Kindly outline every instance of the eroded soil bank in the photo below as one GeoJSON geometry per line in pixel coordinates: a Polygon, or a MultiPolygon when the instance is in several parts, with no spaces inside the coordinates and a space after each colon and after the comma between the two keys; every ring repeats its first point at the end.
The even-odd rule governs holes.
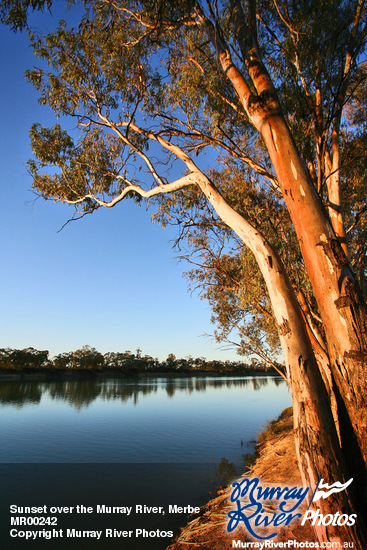
{"type": "MultiPolygon", "coordinates": [[[[292,408],[286,408],[277,420],[272,422],[269,426],[259,437],[259,442],[256,448],[257,458],[253,466],[242,475],[251,478],[259,477],[262,483],[271,485],[278,484],[290,486],[302,486],[301,477],[299,472],[293,435],[292,408]]],[[[233,488],[229,486],[218,492],[217,496],[201,508],[200,515],[191,520],[182,530],[175,542],[165,550],[228,550],[233,548],[233,541],[251,541],[245,529],[240,526],[231,533],[227,533],[228,511],[233,510],[233,503],[229,502],[233,488]]],[[[317,540],[311,528],[296,523],[295,526],[277,528],[279,534],[273,539],[279,542],[293,539],[300,542],[317,540]]]]}

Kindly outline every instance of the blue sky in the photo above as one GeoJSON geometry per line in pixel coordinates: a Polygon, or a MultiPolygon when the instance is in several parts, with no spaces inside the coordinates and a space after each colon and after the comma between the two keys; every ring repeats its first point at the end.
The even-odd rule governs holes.
{"type": "MultiPolygon", "coordinates": [[[[224,351],[210,339],[202,336],[215,330],[210,321],[210,309],[207,303],[188,293],[187,282],[181,275],[187,266],[176,262],[171,245],[176,233],[173,229],[162,230],[158,225],[150,223],[150,212],[127,201],[110,210],[101,210],[58,231],[73,213],[67,206],[37,200],[31,189],[31,180],[25,165],[31,154],[28,132],[33,121],[50,126],[56,122],[48,107],[38,105],[36,93],[24,77],[24,71],[36,64],[26,34],[13,34],[7,27],[0,27],[0,60],[2,71],[2,85],[0,89],[1,124],[0,143],[1,170],[0,175],[1,198],[0,205],[2,268],[0,272],[1,330],[0,347],[49,349],[51,355],[76,349],[88,344],[102,352],[141,348],[144,353],[163,359],[171,352],[182,358],[188,355],[224,359],[235,359],[235,351],[224,351]]],[[[37,16],[36,20],[43,29],[45,24],[52,25],[50,16],[37,16]]]]}

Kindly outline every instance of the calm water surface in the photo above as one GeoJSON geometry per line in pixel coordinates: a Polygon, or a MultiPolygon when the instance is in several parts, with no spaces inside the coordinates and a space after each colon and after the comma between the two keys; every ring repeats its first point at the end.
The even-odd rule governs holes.
{"type": "MultiPolygon", "coordinates": [[[[292,403],[286,383],[281,378],[269,377],[227,377],[189,378],[141,377],[133,379],[99,379],[47,382],[4,382],[0,384],[0,472],[3,491],[0,500],[2,518],[8,514],[9,502],[31,506],[46,502],[68,505],[75,503],[116,505],[153,504],[203,505],[217,482],[219,464],[223,457],[240,468],[244,454],[253,451],[254,441],[261,430],[285,408],[292,403]]],[[[8,537],[10,517],[2,526],[6,549],[51,548],[77,550],[97,548],[103,550],[122,548],[164,549],[171,540],[126,540],[106,539],[102,542],[67,539],[21,543],[8,537]]],[[[186,521],[182,516],[175,518],[162,516],[162,528],[177,530],[186,521]]],[[[91,518],[62,518],[62,522],[77,520],[76,529],[94,529],[90,526],[91,518]]],[[[143,521],[139,518],[117,518],[125,522],[123,527],[132,529],[143,521]]],[[[144,526],[157,529],[158,518],[144,516],[144,526]]],[[[122,529],[115,517],[107,527],[122,529]]],[[[103,518],[97,517],[92,520],[97,525],[103,518]]]]}
{"type": "Polygon", "coordinates": [[[267,421],[275,418],[291,402],[288,388],[280,377],[223,378],[146,378],[132,379],[118,379],[53,382],[16,382],[0,384],[0,427],[1,439],[0,462],[110,463],[217,462],[224,456],[231,461],[238,462],[267,421]]]}

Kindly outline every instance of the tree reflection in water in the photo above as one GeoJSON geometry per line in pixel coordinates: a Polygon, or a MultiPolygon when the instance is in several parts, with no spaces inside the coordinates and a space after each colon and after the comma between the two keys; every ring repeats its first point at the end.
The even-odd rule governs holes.
{"type": "Polygon", "coordinates": [[[38,404],[44,395],[54,400],[60,400],[66,402],[79,410],[83,407],[87,407],[98,398],[108,401],[118,400],[124,402],[131,400],[136,404],[139,398],[158,391],[158,389],[164,389],[169,397],[173,397],[178,391],[190,394],[194,392],[204,392],[208,389],[234,388],[244,388],[252,384],[254,390],[256,391],[270,384],[277,386],[284,383],[283,378],[276,376],[264,376],[260,377],[220,377],[216,378],[208,377],[188,377],[184,378],[160,377],[141,377],[128,379],[114,378],[103,379],[93,378],[86,380],[40,381],[17,381],[1,382],[0,387],[0,404],[14,406],[19,408],[29,404],[38,404]]]}

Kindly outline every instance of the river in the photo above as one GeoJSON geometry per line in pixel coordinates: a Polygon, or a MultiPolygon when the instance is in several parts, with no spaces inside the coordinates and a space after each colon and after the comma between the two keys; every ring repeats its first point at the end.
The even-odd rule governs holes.
{"type": "Polygon", "coordinates": [[[1,382],[0,387],[0,413],[1,537],[5,543],[4,550],[43,548],[60,550],[109,549],[164,549],[172,539],[161,534],[176,530],[186,522],[186,515],[169,509],[170,505],[193,507],[203,505],[218,483],[227,481],[226,474],[243,469],[245,456],[253,452],[258,433],[287,406],[292,403],[286,383],[279,376],[237,377],[140,377],[132,379],[96,378],[47,382],[27,381],[1,382]],[[72,507],[72,511],[56,510],[56,525],[16,526],[14,518],[21,513],[10,514],[9,505],[44,507],[42,513],[30,515],[49,517],[51,507],[72,507]],[[53,531],[52,540],[47,539],[45,534],[26,541],[21,531],[39,531],[53,531]],[[113,513],[96,513],[97,506],[116,506],[120,511],[113,513]],[[101,532],[100,540],[86,538],[85,532],[101,532]],[[107,529],[120,531],[118,535],[109,537],[107,529]],[[12,522],[14,536],[9,536],[12,522]]]}

